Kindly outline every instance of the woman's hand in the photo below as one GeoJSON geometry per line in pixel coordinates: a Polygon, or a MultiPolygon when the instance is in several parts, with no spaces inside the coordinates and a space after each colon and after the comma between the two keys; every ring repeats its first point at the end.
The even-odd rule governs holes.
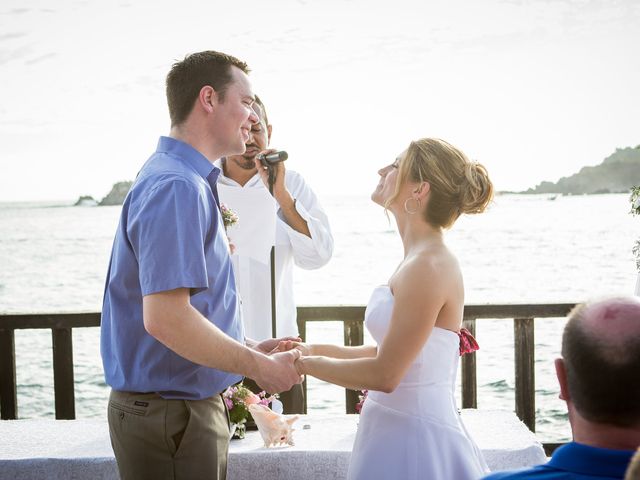
{"type": "Polygon", "coordinates": [[[275,352],[285,352],[294,349],[294,348],[299,350],[303,356],[308,356],[313,355],[313,350],[312,345],[304,343],[299,341],[287,340],[281,340],[274,351],[275,352]]]}
{"type": "Polygon", "coordinates": [[[250,340],[251,344],[247,342],[250,347],[264,354],[269,355],[275,353],[287,351],[288,350],[281,350],[278,348],[280,343],[283,343],[289,341],[298,342],[302,339],[299,337],[288,336],[290,337],[283,337],[275,339],[267,339],[260,342],[257,342],[250,340]]]}

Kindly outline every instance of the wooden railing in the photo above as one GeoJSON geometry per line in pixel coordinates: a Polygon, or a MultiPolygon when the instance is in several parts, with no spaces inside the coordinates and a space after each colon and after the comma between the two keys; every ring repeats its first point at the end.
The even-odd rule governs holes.
{"type": "MultiPolygon", "coordinates": [[[[75,407],[72,334],[72,328],[96,327],[100,325],[100,313],[59,313],[55,314],[14,314],[0,315],[0,419],[17,419],[18,413],[14,332],[18,329],[50,329],[52,333],[55,409],[57,419],[75,419],[75,407]]],[[[514,327],[515,377],[515,410],[517,415],[531,430],[535,432],[534,318],[554,318],[563,319],[575,304],[560,304],[492,305],[466,305],[464,312],[464,327],[475,335],[476,320],[481,319],[486,321],[512,319],[514,327]]],[[[365,306],[303,306],[298,308],[298,321],[301,337],[306,339],[306,322],[331,321],[343,321],[344,344],[348,346],[362,345],[364,340],[363,322],[365,306]]],[[[462,408],[477,408],[476,355],[464,355],[462,359],[462,408]]],[[[358,392],[346,389],[346,413],[355,413],[355,406],[358,400],[358,392]]],[[[548,453],[558,445],[544,444],[548,453]]]]}

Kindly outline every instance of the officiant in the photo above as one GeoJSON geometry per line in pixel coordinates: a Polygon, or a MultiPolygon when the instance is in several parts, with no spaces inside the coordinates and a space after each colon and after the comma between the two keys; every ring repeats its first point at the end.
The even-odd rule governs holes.
{"type": "MultiPolygon", "coordinates": [[[[264,105],[257,96],[253,106],[259,120],[253,124],[244,154],[221,159],[217,165],[222,171],[218,180],[218,189],[221,201],[237,215],[239,221],[227,230],[230,243],[235,247],[232,261],[240,298],[246,338],[265,338],[299,335],[293,288],[293,265],[306,269],[320,268],[330,260],[333,250],[333,240],[328,219],[315,194],[299,173],[287,169],[283,160],[265,168],[257,156],[269,147],[272,131],[264,105]],[[270,194],[269,173],[272,182],[270,194]],[[274,245],[273,260],[270,254],[274,245]]],[[[304,413],[303,385],[295,385],[291,390],[280,395],[285,413],[304,413]]],[[[245,384],[255,391],[259,388],[250,380],[245,378],[245,384]]]]}

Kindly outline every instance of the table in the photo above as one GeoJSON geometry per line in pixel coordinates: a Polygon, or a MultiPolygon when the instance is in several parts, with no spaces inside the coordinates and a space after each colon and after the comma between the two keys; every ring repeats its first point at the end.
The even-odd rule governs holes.
{"type": "MultiPolygon", "coordinates": [[[[110,444],[107,421],[102,419],[64,420],[13,420],[0,422],[0,480],[75,479],[118,480],[117,468],[110,444]]],[[[359,415],[314,415],[301,416],[294,425],[296,446],[289,447],[265,448],[258,431],[247,432],[245,440],[231,440],[228,469],[228,480],[263,478],[307,480],[334,478],[345,478],[359,415]]],[[[541,444],[512,411],[462,410],[463,421],[485,456],[490,469],[497,470],[523,467],[546,462],[546,458],[541,444]]]]}

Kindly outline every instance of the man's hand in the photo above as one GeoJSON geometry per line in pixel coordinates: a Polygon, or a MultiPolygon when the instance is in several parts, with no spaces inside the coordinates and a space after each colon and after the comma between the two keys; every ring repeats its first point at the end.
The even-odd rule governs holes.
{"type": "Polygon", "coordinates": [[[287,352],[277,353],[267,357],[261,357],[265,360],[260,363],[259,369],[253,377],[259,387],[270,393],[277,393],[288,390],[294,385],[302,382],[302,377],[298,373],[294,363],[300,356],[300,351],[294,349],[287,352]]]}
{"type": "Polygon", "coordinates": [[[268,167],[263,165],[259,158],[262,155],[267,155],[278,151],[275,149],[268,149],[260,152],[255,158],[256,167],[267,189],[269,188],[268,177],[269,179],[269,168],[273,171],[274,178],[273,193],[276,200],[280,203],[280,200],[286,197],[287,190],[285,184],[285,173],[286,169],[283,161],[272,164],[268,167]]]}
{"type": "Polygon", "coordinates": [[[289,341],[294,342],[299,342],[302,340],[298,337],[289,336],[276,339],[267,339],[253,345],[250,347],[255,350],[268,355],[272,353],[276,353],[280,351],[286,351],[291,349],[282,350],[278,349],[281,342],[285,342],[289,341]]]}
{"type": "Polygon", "coordinates": [[[261,153],[254,159],[258,172],[268,190],[269,186],[269,170],[272,170],[275,177],[273,188],[273,196],[278,204],[282,213],[285,222],[292,228],[298,232],[311,238],[311,234],[307,222],[296,209],[296,201],[288,190],[285,183],[285,174],[286,170],[283,161],[274,164],[269,167],[263,166],[258,157],[260,155],[272,153],[278,150],[269,149],[259,152],[261,153]]]}
{"type": "Polygon", "coordinates": [[[301,357],[297,359],[294,363],[294,367],[296,368],[298,374],[302,377],[306,374],[305,365],[304,367],[305,358],[301,356],[301,357]]]}

